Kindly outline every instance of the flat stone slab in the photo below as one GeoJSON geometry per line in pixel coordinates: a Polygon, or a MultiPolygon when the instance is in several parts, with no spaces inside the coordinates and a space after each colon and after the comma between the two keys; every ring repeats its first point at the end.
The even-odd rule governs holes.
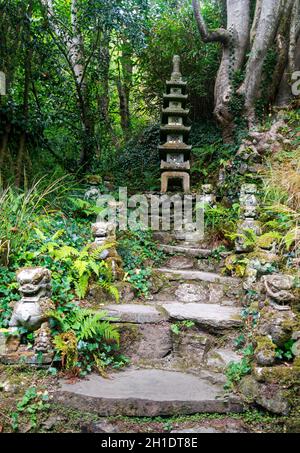
{"type": "Polygon", "coordinates": [[[219,305],[219,304],[184,303],[183,303],[167,303],[161,305],[172,319],[181,320],[192,320],[204,328],[216,330],[222,330],[241,326],[242,324],[240,314],[240,310],[233,307],[219,305]]]}
{"type": "Polygon", "coordinates": [[[211,351],[208,353],[207,366],[218,371],[222,371],[226,369],[230,362],[238,362],[242,359],[242,355],[239,354],[231,349],[227,348],[218,348],[220,349],[215,349],[211,351]]]}
{"type": "Polygon", "coordinates": [[[150,323],[157,323],[167,318],[161,313],[153,306],[148,305],[132,304],[114,304],[112,305],[104,306],[103,310],[107,311],[109,316],[117,318],[117,322],[124,322],[141,324],[150,323]]]}
{"type": "Polygon", "coordinates": [[[207,272],[190,270],[166,268],[160,268],[156,271],[163,273],[168,279],[173,280],[183,280],[181,279],[190,280],[199,280],[214,283],[218,283],[236,286],[240,285],[242,283],[239,279],[231,277],[223,276],[216,273],[207,272]]]}
{"type": "Polygon", "coordinates": [[[196,262],[195,258],[177,255],[169,258],[166,264],[166,266],[171,268],[174,269],[191,269],[196,266],[196,262]]]}
{"type": "Polygon", "coordinates": [[[153,369],[141,369],[137,370],[133,369],[113,374],[107,379],[95,374],[91,375],[86,379],[72,384],[62,381],[59,389],[54,396],[54,400],[58,403],[84,411],[95,412],[101,416],[113,416],[117,415],[132,416],[157,416],[181,414],[190,414],[202,412],[211,413],[242,412],[243,405],[234,398],[225,397],[223,387],[219,385],[214,385],[197,376],[185,373],[153,369]]]}
{"type": "Polygon", "coordinates": [[[205,257],[205,258],[210,256],[212,252],[210,249],[205,249],[194,247],[185,246],[177,245],[174,246],[170,245],[165,245],[161,244],[160,246],[159,244],[159,248],[167,253],[173,254],[175,253],[179,253],[192,257],[205,257]]]}

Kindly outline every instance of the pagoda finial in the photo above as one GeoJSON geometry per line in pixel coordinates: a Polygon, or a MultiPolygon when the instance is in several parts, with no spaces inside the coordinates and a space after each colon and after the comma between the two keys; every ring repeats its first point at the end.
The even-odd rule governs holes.
{"type": "Polygon", "coordinates": [[[180,64],[180,56],[176,55],[174,55],[173,60],[173,70],[171,79],[174,80],[176,80],[181,79],[180,64]]]}

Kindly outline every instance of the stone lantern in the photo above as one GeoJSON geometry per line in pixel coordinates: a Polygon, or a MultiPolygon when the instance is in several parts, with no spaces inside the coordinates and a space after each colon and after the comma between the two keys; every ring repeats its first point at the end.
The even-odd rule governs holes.
{"type": "Polygon", "coordinates": [[[190,130],[190,127],[185,126],[185,121],[189,113],[189,109],[185,109],[188,97],[186,93],[186,87],[187,83],[182,80],[182,76],[180,72],[180,56],[173,56],[173,71],[171,76],[171,80],[166,82],[167,88],[167,93],[163,95],[164,101],[164,106],[162,112],[161,139],[162,144],[159,147],[161,162],[161,192],[167,192],[170,180],[181,180],[183,192],[189,192],[190,188],[190,164],[189,160],[192,147],[186,144],[190,130]]]}

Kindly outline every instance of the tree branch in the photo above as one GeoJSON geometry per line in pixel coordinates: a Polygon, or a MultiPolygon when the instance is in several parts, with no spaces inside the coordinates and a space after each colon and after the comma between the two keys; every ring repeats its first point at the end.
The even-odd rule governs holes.
{"type": "Polygon", "coordinates": [[[206,43],[209,42],[220,42],[225,45],[229,44],[230,38],[230,33],[226,30],[222,28],[217,29],[213,31],[208,30],[205,22],[201,12],[199,0],[192,0],[193,10],[194,10],[194,14],[199,31],[203,41],[206,43]]]}

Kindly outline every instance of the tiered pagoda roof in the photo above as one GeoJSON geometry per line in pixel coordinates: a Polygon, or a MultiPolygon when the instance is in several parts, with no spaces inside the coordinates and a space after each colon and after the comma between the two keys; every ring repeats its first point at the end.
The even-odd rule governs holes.
{"type": "Polygon", "coordinates": [[[190,152],[192,147],[185,143],[191,128],[184,123],[190,111],[186,107],[188,96],[186,93],[186,87],[187,83],[182,80],[182,76],[180,70],[180,58],[174,55],[173,62],[173,71],[170,80],[166,82],[168,92],[163,95],[164,105],[162,111],[162,124],[160,128],[162,145],[160,144],[159,149],[161,158],[162,182],[162,191],[165,191],[170,178],[182,178],[184,188],[189,187],[189,175],[190,165],[189,160],[190,152]]]}

